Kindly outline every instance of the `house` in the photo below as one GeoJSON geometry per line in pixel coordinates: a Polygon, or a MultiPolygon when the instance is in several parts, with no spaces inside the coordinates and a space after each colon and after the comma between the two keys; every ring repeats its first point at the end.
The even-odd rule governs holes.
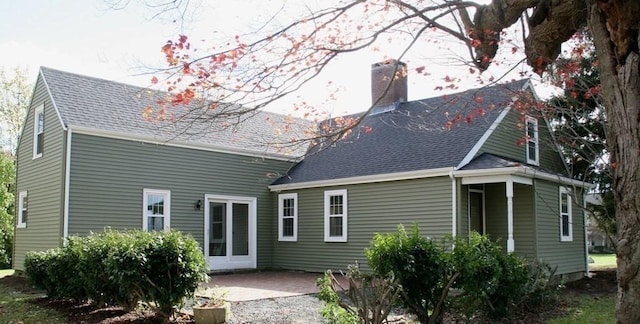
{"type": "Polygon", "coordinates": [[[19,193],[15,247],[15,268],[21,268],[25,252],[61,245],[60,237],[111,228],[178,229],[192,234],[202,245],[211,269],[278,268],[311,271],[341,269],[357,260],[366,267],[362,251],[367,247],[374,233],[395,231],[398,223],[419,225],[422,233],[437,239],[448,235],[465,236],[474,230],[500,240],[505,250],[558,266],[558,273],[570,278],[586,273],[585,217],[581,207],[586,184],[566,177],[547,122],[540,116],[527,116],[519,106],[522,98],[535,95],[527,79],[418,101],[407,101],[406,65],[392,61],[372,65],[372,108],[359,124],[340,137],[329,137],[315,143],[300,162],[293,159],[297,152],[284,152],[267,143],[281,141],[280,134],[265,126],[264,120],[286,118],[276,114],[253,118],[231,131],[219,131],[186,138],[169,124],[160,127],[143,119],[142,112],[156,94],[145,95],[144,89],[45,68],[41,69],[26,123],[18,146],[17,183],[19,193]],[[266,174],[283,174],[275,182],[266,174]]]}

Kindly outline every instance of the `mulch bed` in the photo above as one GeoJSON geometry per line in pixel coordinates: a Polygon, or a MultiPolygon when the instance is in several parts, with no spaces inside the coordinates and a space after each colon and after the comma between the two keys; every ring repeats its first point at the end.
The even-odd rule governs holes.
{"type": "MultiPolygon", "coordinates": [[[[106,324],[125,323],[162,323],[162,319],[156,317],[154,313],[147,311],[126,312],[117,307],[100,308],[88,303],[78,303],[66,300],[52,300],[45,297],[33,299],[34,304],[45,307],[52,308],[67,314],[70,323],[102,323],[106,324]]],[[[586,278],[566,284],[561,304],[558,308],[544,313],[523,315],[518,322],[523,323],[543,323],[554,317],[562,315],[567,305],[568,297],[582,295],[590,295],[597,299],[602,296],[615,295],[617,288],[615,270],[594,271],[591,278],[586,278]]],[[[30,294],[42,294],[40,290],[35,290],[28,285],[23,276],[15,276],[0,277],[0,284],[19,292],[30,294]]],[[[184,314],[180,314],[169,323],[193,323],[191,316],[184,314]]]]}

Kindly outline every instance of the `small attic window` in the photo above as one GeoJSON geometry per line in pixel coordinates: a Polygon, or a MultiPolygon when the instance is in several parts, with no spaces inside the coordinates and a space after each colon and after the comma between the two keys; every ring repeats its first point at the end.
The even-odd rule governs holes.
{"type": "Polygon", "coordinates": [[[527,115],[525,123],[526,149],[526,155],[527,163],[535,165],[539,165],[539,149],[538,126],[538,120],[527,115]]]}
{"type": "Polygon", "coordinates": [[[41,157],[43,152],[44,132],[44,121],[45,123],[44,114],[44,105],[39,105],[35,110],[34,116],[33,139],[33,159],[41,157]]]}

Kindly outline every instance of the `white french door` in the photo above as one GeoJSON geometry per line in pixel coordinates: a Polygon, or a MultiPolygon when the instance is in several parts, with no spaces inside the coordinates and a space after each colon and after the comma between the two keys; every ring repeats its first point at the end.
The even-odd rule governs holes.
{"type": "Polygon", "coordinates": [[[204,243],[204,250],[209,269],[214,270],[249,269],[256,268],[256,198],[252,197],[222,196],[216,195],[205,195],[204,222],[205,232],[204,243]]]}

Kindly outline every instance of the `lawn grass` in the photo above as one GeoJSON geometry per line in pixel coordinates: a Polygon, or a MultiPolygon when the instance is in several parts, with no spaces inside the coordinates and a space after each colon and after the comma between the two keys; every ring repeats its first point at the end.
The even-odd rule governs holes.
{"type": "Polygon", "coordinates": [[[568,314],[559,318],[554,319],[549,322],[551,324],[562,324],[585,323],[601,324],[611,323],[615,323],[615,306],[616,296],[614,295],[597,297],[587,295],[574,297],[570,301],[571,306],[569,307],[568,314]]]}
{"type": "Polygon", "coordinates": [[[593,270],[614,269],[617,268],[616,258],[616,254],[591,254],[589,255],[595,262],[590,264],[590,269],[593,270]]]}
{"type": "Polygon", "coordinates": [[[14,270],[0,270],[0,323],[51,323],[55,324],[60,323],[67,323],[67,318],[62,314],[52,309],[40,306],[31,302],[41,296],[41,294],[34,295],[16,291],[14,289],[2,284],[2,278],[11,276],[15,274],[14,270]]]}

